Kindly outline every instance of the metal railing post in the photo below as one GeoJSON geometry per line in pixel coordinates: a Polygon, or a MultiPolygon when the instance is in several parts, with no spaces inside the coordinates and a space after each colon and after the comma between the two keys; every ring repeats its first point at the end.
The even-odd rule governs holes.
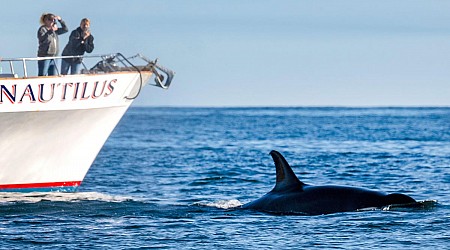
{"type": "Polygon", "coordinates": [[[14,73],[14,67],[12,61],[9,61],[10,65],[10,70],[13,75],[14,73]]]}
{"type": "Polygon", "coordinates": [[[23,63],[24,77],[25,78],[29,77],[27,75],[26,60],[24,59],[22,61],[23,63]]]}

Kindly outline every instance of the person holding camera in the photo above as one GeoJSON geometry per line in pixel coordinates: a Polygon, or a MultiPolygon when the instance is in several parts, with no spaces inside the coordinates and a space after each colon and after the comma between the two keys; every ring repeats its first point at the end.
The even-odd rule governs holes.
{"type": "MultiPolygon", "coordinates": [[[[40,21],[41,25],[37,32],[37,36],[39,44],[38,51],[38,57],[50,57],[57,56],[59,48],[58,40],[58,36],[69,31],[64,21],[60,17],[50,13],[45,13],[41,15],[40,21]],[[62,27],[58,27],[57,22],[59,22],[62,27]]],[[[38,75],[41,76],[51,75],[55,75],[55,69],[56,65],[54,59],[46,59],[38,61],[38,75]]]]}
{"type": "Polygon", "coordinates": [[[94,50],[94,38],[90,30],[90,20],[87,18],[83,18],[78,28],[72,31],[68,43],[65,47],[63,51],[62,56],[80,56],[73,58],[63,58],[61,65],[61,74],[65,75],[69,73],[69,68],[71,74],[79,74],[81,69],[81,64],[83,59],[82,56],[85,52],[90,53],[94,50]]]}

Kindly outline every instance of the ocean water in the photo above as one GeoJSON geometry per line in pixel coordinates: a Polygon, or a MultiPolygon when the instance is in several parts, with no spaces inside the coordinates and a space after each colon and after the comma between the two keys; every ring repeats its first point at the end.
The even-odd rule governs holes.
{"type": "Polygon", "coordinates": [[[313,248],[330,249],[450,249],[450,108],[131,108],[121,121],[101,151],[77,193],[58,193],[0,194],[0,249],[145,249],[149,248],[174,249],[304,249],[313,248]],[[314,216],[290,215],[278,215],[238,209],[240,205],[258,198],[271,190],[275,182],[275,169],[269,153],[273,148],[283,154],[303,182],[315,185],[347,185],[389,192],[401,192],[421,201],[436,201],[433,205],[422,209],[384,209],[314,216]]]}

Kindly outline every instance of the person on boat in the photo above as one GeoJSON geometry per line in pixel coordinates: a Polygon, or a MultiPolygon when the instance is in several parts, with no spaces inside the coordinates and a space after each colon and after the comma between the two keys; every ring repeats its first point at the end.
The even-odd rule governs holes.
{"type": "MultiPolygon", "coordinates": [[[[63,51],[62,56],[82,56],[85,52],[90,53],[94,50],[94,38],[90,31],[90,20],[87,18],[83,18],[78,28],[72,31],[68,43],[65,47],[63,51]]],[[[65,75],[68,74],[70,68],[71,74],[79,74],[81,69],[82,57],[78,57],[76,58],[63,58],[61,65],[61,74],[65,75]]]]}
{"type": "MultiPolygon", "coordinates": [[[[60,17],[50,13],[45,13],[41,15],[40,21],[41,25],[38,30],[37,35],[39,43],[38,52],[38,57],[50,57],[57,56],[59,48],[58,40],[58,36],[69,31],[64,21],[60,17]],[[59,29],[57,22],[59,22],[61,26],[59,29]]],[[[56,68],[55,59],[46,59],[44,60],[38,60],[38,76],[51,75],[55,75],[56,68]]]]}

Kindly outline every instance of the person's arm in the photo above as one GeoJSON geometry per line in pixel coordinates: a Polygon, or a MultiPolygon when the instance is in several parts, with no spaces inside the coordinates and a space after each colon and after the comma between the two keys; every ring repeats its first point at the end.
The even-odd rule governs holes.
{"type": "Polygon", "coordinates": [[[82,34],[83,33],[78,32],[78,29],[77,29],[73,31],[72,32],[69,38],[69,42],[71,45],[71,50],[75,51],[84,50],[84,40],[82,34]]]}
{"type": "Polygon", "coordinates": [[[75,30],[71,32],[69,39],[69,41],[73,43],[74,45],[74,47],[78,47],[81,46],[82,38],[80,33],[75,30]]]}
{"type": "Polygon", "coordinates": [[[61,24],[61,28],[57,28],[59,29],[55,32],[59,35],[63,34],[67,32],[68,32],[68,28],[65,23],[62,19],[59,19],[59,23],[61,24]]]}
{"type": "Polygon", "coordinates": [[[44,27],[40,27],[42,28],[39,28],[37,35],[39,42],[39,43],[43,43],[44,41],[49,40],[49,36],[54,32],[52,29],[48,30],[44,27]]]}
{"type": "Polygon", "coordinates": [[[85,40],[84,44],[85,46],[85,50],[87,53],[91,53],[94,49],[94,37],[91,35],[89,35],[85,40]]]}

